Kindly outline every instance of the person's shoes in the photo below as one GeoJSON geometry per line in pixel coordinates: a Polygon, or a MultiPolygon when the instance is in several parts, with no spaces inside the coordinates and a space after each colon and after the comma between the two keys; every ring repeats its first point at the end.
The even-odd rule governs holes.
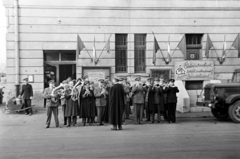
{"type": "Polygon", "coordinates": [[[58,125],[58,126],[55,127],[60,128],[62,127],[58,125]]]}
{"type": "Polygon", "coordinates": [[[83,126],[86,126],[86,123],[84,121],[83,126]]]}
{"type": "Polygon", "coordinates": [[[25,113],[25,115],[28,115],[28,113],[25,113]]]}
{"type": "Polygon", "coordinates": [[[64,123],[64,125],[67,125],[67,123],[64,123]]]}
{"type": "Polygon", "coordinates": [[[111,128],[111,130],[116,131],[117,131],[117,128],[111,128]]]}
{"type": "Polygon", "coordinates": [[[28,115],[31,116],[33,114],[31,113],[28,115]]]}
{"type": "Polygon", "coordinates": [[[118,130],[122,130],[122,127],[119,127],[118,130]]]}
{"type": "Polygon", "coordinates": [[[45,127],[46,129],[50,127],[48,126],[45,127]]]}
{"type": "Polygon", "coordinates": [[[67,125],[67,127],[70,127],[70,125],[67,125]]]}
{"type": "Polygon", "coordinates": [[[152,125],[154,122],[155,121],[151,121],[152,125]]]}

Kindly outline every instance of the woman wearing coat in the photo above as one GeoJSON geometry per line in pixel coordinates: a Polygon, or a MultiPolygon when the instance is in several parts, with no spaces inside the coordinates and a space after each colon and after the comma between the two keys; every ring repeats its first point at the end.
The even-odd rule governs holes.
{"type": "Polygon", "coordinates": [[[134,80],[137,81],[137,84],[132,87],[133,98],[133,102],[135,114],[135,124],[141,124],[143,112],[143,106],[145,101],[144,98],[145,95],[144,95],[146,91],[146,88],[144,87],[143,86],[141,82],[140,83],[141,78],[139,77],[134,80]]]}

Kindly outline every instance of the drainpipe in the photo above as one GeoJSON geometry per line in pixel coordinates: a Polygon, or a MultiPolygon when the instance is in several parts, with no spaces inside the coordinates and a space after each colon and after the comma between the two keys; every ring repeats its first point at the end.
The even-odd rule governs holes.
{"type": "Polygon", "coordinates": [[[14,9],[15,13],[14,11],[15,17],[15,85],[16,97],[20,94],[20,90],[19,75],[19,35],[18,20],[18,0],[14,0],[14,9]]]}

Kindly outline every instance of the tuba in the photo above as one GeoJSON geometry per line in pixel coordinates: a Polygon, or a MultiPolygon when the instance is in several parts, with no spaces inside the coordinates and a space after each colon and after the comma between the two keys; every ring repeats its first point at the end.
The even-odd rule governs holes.
{"type": "Polygon", "coordinates": [[[74,86],[71,90],[71,98],[73,101],[77,101],[78,100],[79,92],[77,88],[77,87],[81,82],[81,80],[79,80],[74,86]]]}
{"type": "Polygon", "coordinates": [[[58,87],[53,88],[53,89],[51,93],[52,98],[50,99],[55,103],[59,102],[58,101],[57,95],[58,96],[62,94],[63,85],[62,87],[61,83],[58,87]]]}

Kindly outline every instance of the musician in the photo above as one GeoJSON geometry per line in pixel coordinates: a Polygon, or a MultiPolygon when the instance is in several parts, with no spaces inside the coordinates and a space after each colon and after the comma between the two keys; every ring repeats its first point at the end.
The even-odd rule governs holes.
{"type": "Polygon", "coordinates": [[[126,119],[128,115],[129,118],[129,109],[131,109],[127,107],[127,97],[130,92],[130,88],[127,84],[127,77],[123,77],[121,80],[123,85],[125,95],[124,93],[124,100],[125,108],[124,106],[125,109],[123,111],[123,120],[122,118],[123,124],[127,124],[125,122],[125,117],[126,119]]]}
{"type": "Polygon", "coordinates": [[[160,85],[159,86],[159,81],[160,81],[158,77],[155,77],[154,80],[153,84],[149,87],[148,92],[148,103],[149,111],[151,115],[151,123],[154,123],[155,119],[155,113],[157,113],[158,117],[157,119],[159,124],[160,122],[161,124],[161,120],[160,103],[160,98],[163,93],[163,91],[160,85]]]}
{"type": "Polygon", "coordinates": [[[96,99],[97,114],[98,126],[105,125],[101,122],[103,122],[103,117],[105,109],[107,103],[107,99],[108,91],[106,89],[106,84],[104,80],[105,79],[99,79],[98,82],[98,87],[95,87],[94,91],[94,95],[96,99]]]}
{"type": "Polygon", "coordinates": [[[59,90],[61,91],[61,95],[60,100],[61,98],[61,104],[63,113],[64,121],[64,125],[67,125],[66,108],[66,100],[65,95],[67,90],[69,86],[68,87],[68,83],[65,79],[61,84],[63,88],[64,89],[59,90]]]}
{"type": "Polygon", "coordinates": [[[65,96],[66,100],[66,112],[65,114],[68,119],[68,125],[66,126],[70,127],[72,124],[72,126],[76,126],[77,122],[77,118],[79,110],[78,109],[78,103],[77,99],[78,95],[76,89],[75,87],[74,89],[75,83],[76,85],[76,80],[73,80],[69,82],[69,86],[68,93],[67,92],[65,96]]]}
{"type": "Polygon", "coordinates": [[[176,122],[176,109],[177,99],[177,95],[176,95],[179,91],[178,87],[174,85],[175,80],[174,79],[170,79],[168,84],[169,85],[165,86],[164,90],[167,94],[168,110],[168,122],[171,123],[171,122],[174,123],[176,122]]]}
{"type": "Polygon", "coordinates": [[[132,96],[133,100],[133,102],[135,114],[135,124],[141,124],[143,112],[144,99],[144,95],[146,91],[146,87],[144,86],[143,85],[141,81],[140,82],[141,78],[142,77],[139,77],[134,80],[138,82],[132,87],[133,98],[132,96]]]}
{"type": "MultiPolygon", "coordinates": [[[[84,84],[81,90],[80,97],[81,104],[80,109],[81,109],[80,112],[80,117],[82,118],[83,126],[87,125],[86,124],[86,120],[87,118],[90,122],[91,116],[91,112],[90,114],[91,109],[90,108],[92,104],[92,97],[94,94],[93,90],[90,90],[90,82],[86,79],[85,78],[84,84]]],[[[91,123],[88,124],[91,125],[91,123]]]]}
{"type": "Polygon", "coordinates": [[[22,90],[19,96],[20,99],[22,95],[23,102],[24,104],[24,108],[28,108],[30,109],[25,109],[25,114],[30,116],[32,115],[31,102],[31,101],[33,97],[33,92],[32,85],[28,83],[28,78],[24,78],[23,81],[25,82],[22,87],[22,90]]]}
{"type": "MultiPolygon", "coordinates": [[[[108,94],[106,99],[107,101],[107,103],[105,107],[104,115],[103,119],[104,123],[108,123],[109,121],[109,94],[108,94]]],[[[104,81],[106,84],[106,89],[109,93],[111,86],[112,88],[112,84],[110,80],[109,81],[109,76],[106,76],[104,81]]]]}
{"type": "Polygon", "coordinates": [[[94,82],[92,81],[90,81],[90,87],[89,87],[93,94],[92,95],[90,98],[91,98],[90,111],[90,117],[88,121],[88,122],[91,126],[93,123],[96,123],[95,120],[96,115],[97,117],[97,111],[96,104],[95,100],[96,100],[94,95],[94,91],[95,87],[94,86],[94,82]]]}
{"type": "Polygon", "coordinates": [[[52,114],[53,113],[55,121],[56,127],[59,127],[60,128],[59,124],[58,115],[59,98],[59,94],[52,94],[52,92],[54,88],[54,84],[55,84],[54,80],[50,80],[49,83],[49,87],[47,88],[45,88],[43,96],[46,100],[47,114],[46,128],[49,128],[50,126],[52,114]]]}
{"type": "Polygon", "coordinates": [[[148,92],[149,87],[153,84],[153,79],[152,78],[148,78],[147,81],[146,86],[146,90],[147,90],[145,94],[145,99],[144,97],[145,101],[145,108],[146,114],[145,112],[146,116],[146,121],[150,121],[150,116],[148,102],[148,98],[149,90],[148,92]]]}
{"type": "MultiPolygon", "coordinates": [[[[165,86],[164,83],[164,76],[162,75],[160,75],[160,80],[159,78],[160,82],[159,80],[160,89],[162,90],[162,93],[160,97],[159,103],[160,109],[160,113],[163,114],[164,118],[164,120],[167,120],[167,114],[165,110],[166,110],[165,107],[164,98],[164,94],[165,94],[163,90],[164,86],[165,86]]],[[[161,119],[161,114],[160,117],[161,119]]]]}

